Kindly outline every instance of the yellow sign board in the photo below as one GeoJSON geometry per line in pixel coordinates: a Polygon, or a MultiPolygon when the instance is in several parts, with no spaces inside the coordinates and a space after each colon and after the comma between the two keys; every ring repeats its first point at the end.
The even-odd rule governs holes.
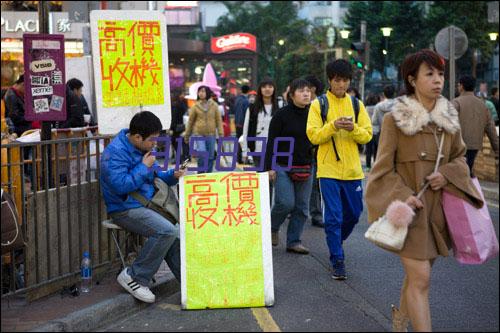
{"type": "Polygon", "coordinates": [[[270,243],[269,194],[267,179],[267,174],[240,172],[185,176],[181,184],[181,219],[182,305],[186,309],[253,307],[271,305],[274,301],[272,282],[272,253],[270,243]]]}
{"type": "Polygon", "coordinates": [[[161,26],[160,21],[134,20],[108,20],[97,20],[98,30],[98,43],[100,59],[100,68],[102,83],[102,105],[107,108],[124,106],[155,105],[164,104],[164,86],[161,30],[166,28],[161,26]]]}

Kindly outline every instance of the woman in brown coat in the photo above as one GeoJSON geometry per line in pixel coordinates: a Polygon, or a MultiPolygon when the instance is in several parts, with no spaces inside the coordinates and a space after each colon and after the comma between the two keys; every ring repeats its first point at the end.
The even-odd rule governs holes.
{"type": "Polygon", "coordinates": [[[212,173],[215,156],[216,132],[221,138],[223,135],[222,118],[218,108],[218,104],[211,98],[213,93],[207,86],[200,86],[197,93],[198,99],[195,105],[189,111],[189,118],[184,140],[188,144],[192,134],[199,137],[203,137],[203,141],[198,139],[194,141],[195,151],[204,153],[198,155],[197,160],[198,168],[198,172],[205,172],[212,173]],[[208,160],[201,157],[208,156],[208,160]]]}
{"type": "Polygon", "coordinates": [[[451,244],[441,203],[442,190],[444,189],[465,199],[477,207],[481,207],[484,203],[471,181],[468,168],[464,157],[466,149],[461,136],[458,114],[450,102],[440,94],[444,85],[444,61],[432,50],[422,50],[407,57],[402,66],[402,73],[408,94],[398,98],[391,112],[384,117],[379,144],[377,160],[368,178],[366,197],[369,224],[383,215],[390,203],[396,200],[404,201],[417,212],[409,229],[403,249],[398,253],[405,271],[405,276],[401,292],[400,309],[393,307],[393,327],[395,331],[406,330],[409,316],[414,331],[431,331],[431,320],[428,296],[432,263],[438,255],[447,256],[451,244]],[[443,156],[438,171],[433,173],[441,136],[444,135],[443,156]],[[422,188],[427,180],[431,186],[419,200],[416,195],[422,188]]]}

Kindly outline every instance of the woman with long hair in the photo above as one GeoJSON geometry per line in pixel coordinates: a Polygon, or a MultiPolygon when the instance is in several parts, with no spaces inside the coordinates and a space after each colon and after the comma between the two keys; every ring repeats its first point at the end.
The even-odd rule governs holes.
{"type": "Polygon", "coordinates": [[[481,207],[484,203],[472,182],[464,157],[466,149],[462,138],[457,111],[449,101],[441,95],[444,84],[445,62],[435,51],[426,49],[407,56],[401,67],[402,74],[406,88],[406,95],[397,98],[391,112],[386,114],[382,124],[377,159],[369,176],[365,198],[368,210],[368,222],[372,223],[383,215],[391,203],[397,200],[405,202],[415,213],[412,219],[411,209],[403,214],[398,210],[398,223],[406,218],[411,221],[403,248],[398,252],[405,274],[401,293],[399,310],[393,306],[393,331],[406,331],[409,320],[414,331],[432,331],[429,298],[430,281],[432,265],[438,256],[448,256],[451,243],[442,206],[442,191],[445,190],[466,200],[477,207],[481,207]],[[441,137],[444,136],[442,158],[437,172],[434,172],[441,137]],[[427,181],[430,186],[419,199],[416,194],[424,187],[427,181]]]}
{"type": "MultiPolygon", "coordinates": [[[[267,78],[260,82],[257,91],[257,95],[254,103],[250,105],[246,112],[243,131],[243,136],[241,144],[242,148],[242,156],[245,163],[247,159],[249,151],[256,152],[262,152],[262,141],[253,141],[247,142],[248,137],[252,138],[257,137],[261,138],[264,137],[267,139],[269,130],[269,126],[272,118],[278,109],[276,87],[272,79],[267,78]]],[[[254,165],[263,169],[263,160],[255,155],[253,158],[254,165]]]]}

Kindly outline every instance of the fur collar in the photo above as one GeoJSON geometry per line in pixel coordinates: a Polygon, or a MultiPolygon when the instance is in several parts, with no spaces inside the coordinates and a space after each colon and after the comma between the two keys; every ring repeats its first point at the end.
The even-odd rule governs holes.
{"type": "Polygon", "coordinates": [[[460,129],[460,125],[457,111],[449,101],[445,97],[440,96],[437,101],[435,107],[432,112],[428,112],[417,100],[405,96],[403,96],[396,99],[396,102],[392,110],[392,115],[395,121],[396,125],[405,135],[412,136],[419,132],[427,125],[432,122],[446,131],[452,134],[456,133],[460,129]]]}

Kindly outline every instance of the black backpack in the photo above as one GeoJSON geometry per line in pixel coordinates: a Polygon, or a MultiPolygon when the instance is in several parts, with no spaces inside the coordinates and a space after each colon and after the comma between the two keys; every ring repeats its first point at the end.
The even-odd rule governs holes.
{"type": "MultiPolygon", "coordinates": [[[[326,121],[329,108],[329,105],[328,100],[326,94],[323,94],[317,97],[320,104],[321,116],[324,124],[326,121]]],[[[356,124],[358,120],[359,110],[359,101],[355,96],[351,96],[351,100],[353,107],[355,115],[355,122],[356,124]]],[[[340,159],[336,146],[333,136],[331,138],[333,146],[337,161],[340,161],[340,159]]]]}

